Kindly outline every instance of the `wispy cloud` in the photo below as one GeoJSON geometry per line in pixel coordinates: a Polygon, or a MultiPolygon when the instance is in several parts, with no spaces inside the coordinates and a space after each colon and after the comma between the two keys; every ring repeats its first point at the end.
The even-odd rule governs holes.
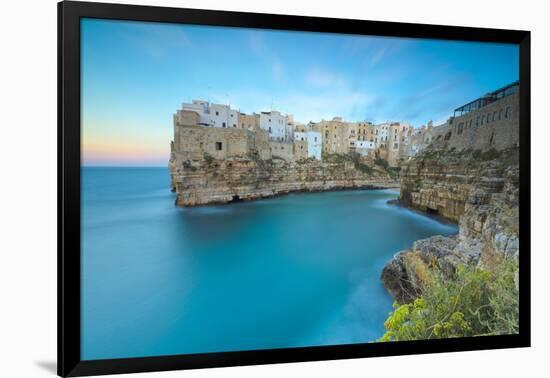
{"type": "Polygon", "coordinates": [[[274,94],[264,91],[259,88],[248,88],[233,92],[230,97],[230,104],[236,108],[248,113],[273,110],[277,110],[287,114],[293,114],[296,120],[300,122],[319,121],[323,119],[331,119],[335,116],[341,116],[350,117],[350,120],[359,120],[363,119],[374,97],[363,91],[358,91],[345,87],[304,91],[297,89],[286,92],[284,96],[274,94]],[[242,104],[248,104],[247,108],[242,108],[242,104]]]}
{"type": "Polygon", "coordinates": [[[307,71],[304,80],[306,84],[312,87],[317,88],[338,87],[342,87],[346,85],[347,81],[344,76],[339,74],[322,69],[318,67],[313,67],[307,71]]]}
{"type": "Polygon", "coordinates": [[[397,53],[407,45],[402,38],[383,37],[379,38],[373,38],[361,36],[348,39],[342,46],[344,53],[349,56],[353,57],[362,56],[364,65],[365,64],[372,69],[384,61],[384,58],[390,59],[396,53],[397,53]]]}
{"type": "Polygon", "coordinates": [[[260,61],[267,70],[273,80],[280,83],[285,83],[287,79],[286,72],[286,66],[283,60],[268,43],[265,36],[266,32],[256,31],[252,31],[247,34],[246,43],[253,56],[260,61]]]}
{"type": "Polygon", "coordinates": [[[161,58],[166,56],[176,50],[192,48],[192,42],[188,35],[180,26],[176,25],[150,23],[141,23],[137,25],[130,25],[126,34],[127,40],[136,47],[143,50],[149,56],[155,58],[161,58]]]}

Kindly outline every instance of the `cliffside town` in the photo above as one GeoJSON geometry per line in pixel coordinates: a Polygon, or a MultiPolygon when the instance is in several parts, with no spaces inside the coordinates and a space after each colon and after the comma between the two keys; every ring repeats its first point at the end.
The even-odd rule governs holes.
{"type": "Polygon", "coordinates": [[[435,127],[431,122],[417,129],[408,124],[392,122],[375,125],[369,122],[347,122],[340,117],[306,124],[295,121],[293,116],[274,111],[249,114],[240,113],[228,106],[198,100],[184,104],[174,115],[174,137],[169,165],[173,190],[177,193],[176,205],[191,206],[261,198],[296,191],[315,191],[354,188],[376,188],[399,187],[397,178],[400,168],[405,170],[401,180],[401,201],[408,206],[437,213],[457,222],[464,209],[472,184],[467,171],[473,166],[464,167],[462,158],[449,153],[459,151],[472,151],[483,153],[517,146],[519,131],[517,124],[517,83],[515,83],[455,110],[455,114],[444,124],[435,127]],[[449,192],[440,188],[452,174],[456,181],[461,177],[468,182],[457,182],[449,192]],[[426,159],[432,155],[442,158],[426,159]],[[421,174],[429,169],[430,175],[421,174]]]}
{"type": "Polygon", "coordinates": [[[397,173],[399,164],[409,159],[428,145],[434,128],[431,124],[418,130],[407,124],[392,122],[375,125],[369,122],[348,122],[339,117],[306,124],[296,122],[292,115],[283,115],[277,111],[246,114],[237,111],[228,106],[196,100],[191,103],[184,103],[174,116],[174,139],[171,145],[171,156],[169,164],[173,190],[177,193],[176,205],[191,206],[260,198],[298,191],[317,191],[356,188],[381,188],[398,187],[397,173]]]}

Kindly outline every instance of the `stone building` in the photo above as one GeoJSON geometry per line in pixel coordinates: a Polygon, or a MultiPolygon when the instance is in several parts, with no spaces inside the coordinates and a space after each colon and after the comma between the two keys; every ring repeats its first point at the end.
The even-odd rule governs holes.
{"type": "Polygon", "coordinates": [[[414,130],[411,136],[411,141],[406,152],[406,157],[409,158],[417,154],[429,145],[432,141],[434,137],[434,130],[433,121],[429,121],[427,125],[424,125],[419,128],[414,130]]]}
{"type": "Polygon", "coordinates": [[[202,126],[207,126],[225,128],[231,127],[236,128],[237,126],[239,114],[236,110],[231,109],[229,105],[216,104],[201,100],[193,100],[192,103],[182,103],[182,110],[196,112],[199,117],[198,124],[202,126]]]}
{"type": "Polygon", "coordinates": [[[259,115],[255,113],[251,115],[248,115],[244,113],[239,113],[238,116],[238,122],[237,127],[243,129],[247,129],[253,131],[259,129],[259,115]]]}
{"type": "Polygon", "coordinates": [[[305,131],[295,131],[293,139],[294,141],[294,157],[296,161],[307,159],[308,155],[308,148],[307,135],[305,131]]]}
{"type": "Polygon", "coordinates": [[[269,133],[270,140],[278,142],[284,142],[287,136],[286,123],[286,117],[277,111],[272,111],[268,112],[261,112],[260,115],[259,122],[260,128],[265,130],[269,133]]]}
{"type": "Polygon", "coordinates": [[[197,112],[186,110],[180,110],[174,116],[174,133],[173,150],[178,152],[180,160],[189,161],[206,159],[210,157],[217,159],[223,159],[241,157],[248,157],[252,153],[265,160],[271,158],[271,151],[267,132],[261,130],[253,131],[236,127],[228,128],[223,128],[203,126],[199,124],[200,116],[197,112]]]}
{"type": "Polygon", "coordinates": [[[311,130],[306,132],[307,142],[307,158],[313,158],[317,160],[322,160],[322,144],[323,146],[322,134],[319,132],[311,130]]]}
{"type": "Polygon", "coordinates": [[[317,123],[311,124],[311,130],[319,132],[322,134],[323,144],[322,150],[323,154],[346,154],[350,152],[350,136],[352,135],[351,131],[356,129],[356,124],[351,124],[345,121],[340,117],[334,117],[331,121],[323,120],[317,123]]]}
{"type": "Polygon", "coordinates": [[[492,149],[500,150],[516,146],[519,142],[519,83],[515,82],[502,88],[498,89],[455,109],[454,114],[447,122],[431,129],[430,142],[436,146],[445,145],[456,150],[480,150],[484,151],[492,149]]]}
{"type": "Polygon", "coordinates": [[[364,142],[374,142],[374,135],[375,125],[370,122],[358,122],[357,125],[357,141],[364,142]]]}
{"type": "Polygon", "coordinates": [[[410,149],[414,128],[408,124],[402,124],[398,122],[394,122],[390,124],[388,142],[385,147],[388,151],[387,161],[390,166],[397,166],[401,160],[406,158],[410,155],[411,147],[410,149]]]}
{"type": "Polygon", "coordinates": [[[271,150],[271,154],[273,158],[281,159],[287,162],[291,162],[296,160],[294,153],[294,143],[290,142],[281,142],[270,140],[269,145],[271,150]]]}

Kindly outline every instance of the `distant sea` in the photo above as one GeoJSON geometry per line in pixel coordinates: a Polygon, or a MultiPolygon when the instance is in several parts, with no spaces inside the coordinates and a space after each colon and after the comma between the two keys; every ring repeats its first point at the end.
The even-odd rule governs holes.
{"type": "Polygon", "coordinates": [[[290,195],[257,201],[192,208],[179,208],[174,205],[175,194],[170,192],[168,170],[164,168],[87,168],[82,168],[82,356],[84,360],[356,343],[377,340],[384,332],[383,323],[391,309],[392,300],[379,279],[383,267],[396,252],[411,246],[413,241],[435,235],[449,235],[458,232],[456,227],[386,203],[399,195],[395,190],[360,190],[290,195]]]}

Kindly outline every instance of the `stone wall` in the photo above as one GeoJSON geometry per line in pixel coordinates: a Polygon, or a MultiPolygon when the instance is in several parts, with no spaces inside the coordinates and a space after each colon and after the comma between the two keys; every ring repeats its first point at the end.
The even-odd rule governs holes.
{"type": "Polygon", "coordinates": [[[294,143],[290,142],[291,143],[283,142],[277,142],[272,140],[269,143],[271,150],[272,157],[284,160],[290,162],[294,160],[294,143]]]}
{"type": "Polygon", "coordinates": [[[517,146],[519,142],[519,94],[515,93],[492,103],[479,109],[458,117],[452,118],[444,124],[433,128],[433,134],[434,146],[438,148],[444,148],[460,150],[481,150],[485,151],[491,149],[501,150],[512,147],[517,146]]]}
{"type": "Polygon", "coordinates": [[[191,111],[179,111],[174,117],[174,138],[172,152],[178,154],[178,158],[183,161],[190,160],[200,160],[206,157],[210,157],[214,159],[222,159],[234,157],[242,157],[247,156],[252,153],[262,159],[270,159],[272,155],[267,131],[258,129],[254,130],[250,130],[246,128],[218,128],[201,126],[197,126],[198,118],[198,114],[191,111]]]}
{"type": "Polygon", "coordinates": [[[294,141],[294,159],[297,161],[303,160],[307,159],[308,152],[308,148],[307,139],[306,140],[305,136],[303,140],[299,139],[294,141]]]}
{"type": "Polygon", "coordinates": [[[216,159],[221,159],[239,156],[244,156],[252,149],[254,149],[254,133],[245,129],[202,127],[198,126],[179,127],[178,134],[179,138],[176,142],[177,149],[184,159],[196,160],[203,158],[205,154],[209,155],[216,159]]]}

